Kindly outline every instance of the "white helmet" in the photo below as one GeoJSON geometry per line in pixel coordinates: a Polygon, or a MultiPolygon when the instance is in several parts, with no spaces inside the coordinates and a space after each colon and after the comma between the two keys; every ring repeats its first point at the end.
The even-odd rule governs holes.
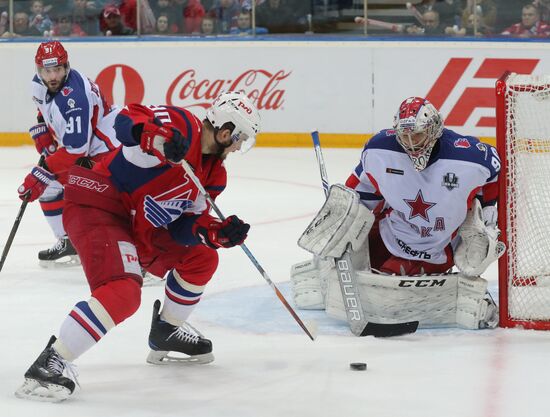
{"type": "Polygon", "coordinates": [[[222,92],[216,99],[206,113],[206,118],[215,128],[220,129],[226,122],[231,122],[235,127],[232,133],[232,143],[242,140],[242,144],[240,150],[243,153],[248,151],[255,144],[256,136],[260,129],[260,116],[253,102],[241,91],[222,92]]]}
{"type": "Polygon", "coordinates": [[[429,159],[434,146],[443,132],[443,121],[441,116],[437,109],[426,99],[418,97],[409,97],[401,103],[399,109],[394,118],[394,128],[396,132],[397,139],[400,144],[408,154],[412,161],[416,170],[420,171],[426,168],[429,159]],[[417,141],[413,141],[413,136],[420,133],[425,133],[424,137],[417,141]]]}

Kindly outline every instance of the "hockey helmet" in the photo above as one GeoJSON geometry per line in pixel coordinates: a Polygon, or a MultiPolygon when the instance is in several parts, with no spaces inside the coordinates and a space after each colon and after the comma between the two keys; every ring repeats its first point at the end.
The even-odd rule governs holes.
{"type": "Polygon", "coordinates": [[[256,136],[260,129],[260,116],[256,108],[251,99],[246,96],[243,91],[231,91],[221,93],[215,100],[206,113],[206,118],[212,125],[216,129],[220,129],[226,123],[231,122],[235,127],[232,133],[232,143],[243,141],[240,150],[243,153],[248,151],[255,144],[256,136]]]}
{"type": "Polygon", "coordinates": [[[419,97],[409,97],[402,102],[394,118],[394,128],[396,132],[397,140],[407,153],[413,162],[414,166],[417,171],[423,170],[427,165],[434,146],[443,132],[443,120],[438,110],[426,99],[419,97]]]}
{"type": "Polygon", "coordinates": [[[52,41],[46,42],[40,44],[36,53],[35,60],[37,67],[47,68],[62,65],[68,64],[68,54],[62,44],[58,41],[52,41]]]}

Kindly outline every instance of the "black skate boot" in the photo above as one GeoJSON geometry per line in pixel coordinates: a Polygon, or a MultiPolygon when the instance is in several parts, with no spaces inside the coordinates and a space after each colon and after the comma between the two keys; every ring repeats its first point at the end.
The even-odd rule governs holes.
{"type": "Polygon", "coordinates": [[[15,393],[15,397],[40,401],[58,402],[67,399],[74,392],[75,386],[75,382],[71,379],[63,376],[63,372],[67,367],[70,374],[75,375],[74,370],[71,364],[64,360],[51,346],[56,341],[56,337],[52,335],[46,347],[24,375],[25,381],[21,387],[15,393]]]}
{"type": "Polygon", "coordinates": [[[149,344],[151,351],[147,358],[147,362],[153,364],[167,364],[171,362],[205,364],[213,361],[214,357],[212,353],[212,345],[211,341],[205,338],[195,329],[187,323],[179,327],[161,320],[159,313],[161,302],[157,299],[154,304],[151,328],[149,336],[149,344]],[[171,352],[181,353],[188,356],[184,357],[167,356],[171,352]]]}
{"type": "Polygon", "coordinates": [[[39,265],[46,268],[71,266],[76,265],[80,265],[80,260],[75,249],[66,235],[65,237],[60,238],[52,248],[40,251],[38,255],[39,261],[39,265]]]}

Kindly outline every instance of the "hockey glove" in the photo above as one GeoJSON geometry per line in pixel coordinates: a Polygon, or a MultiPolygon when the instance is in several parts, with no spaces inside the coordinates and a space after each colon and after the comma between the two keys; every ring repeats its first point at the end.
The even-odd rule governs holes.
{"type": "Polygon", "coordinates": [[[34,167],[31,171],[25,178],[23,183],[18,187],[19,198],[24,201],[32,202],[39,198],[50,183],[55,180],[55,175],[43,168],[39,167],[34,167]]]}
{"type": "Polygon", "coordinates": [[[44,154],[47,156],[53,154],[57,149],[57,144],[48,129],[46,123],[39,123],[28,130],[34,142],[36,148],[39,154],[44,154]]]}
{"type": "Polygon", "coordinates": [[[214,249],[222,248],[230,248],[243,243],[251,226],[244,222],[234,215],[227,218],[223,222],[219,219],[206,215],[198,218],[193,228],[195,235],[202,243],[214,249]]]}
{"type": "Polygon", "coordinates": [[[164,126],[159,123],[145,123],[141,135],[140,145],[144,152],[154,155],[162,161],[167,161],[176,164],[180,162],[184,157],[189,149],[190,141],[182,135],[180,131],[174,128],[164,126]]]}

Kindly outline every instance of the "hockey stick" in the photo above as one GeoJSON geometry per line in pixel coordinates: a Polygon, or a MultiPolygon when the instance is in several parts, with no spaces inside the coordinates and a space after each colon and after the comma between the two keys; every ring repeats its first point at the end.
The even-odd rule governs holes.
{"type": "MultiPolygon", "coordinates": [[[[338,275],[338,279],[342,295],[347,318],[350,329],[354,335],[359,337],[371,335],[375,337],[388,337],[414,333],[417,329],[419,322],[415,321],[389,324],[384,324],[369,322],[365,318],[363,309],[361,304],[359,291],[354,269],[352,265],[350,253],[351,249],[349,245],[341,256],[335,259],[335,264],[338,275]]],[[[325,165],[324,158],[322,153],[318,131],[313,131],[311,134],[319,168],[324,192],[326,197],[328,197],[329,189],[329,183],[325,165]]]]}
{"type": "MultiPolygon", "coordinates": [[[[0,272],[2,269],[4,264],[18,228],[21,221],[27,205],[29,201],[26,198],[21,204],[19,211],[17,215],[6,243],[4,247],[0,261],[0,272]]],[[[45,159],[45,155],[41,155],[41,156],[38,162],[38,166],[42,166],[45,159]]]]}
{"type": "MultiPolygon", "coordinates": [[[[240,246],[250,260],[266,281],[274,291],[279,299],[299,325],[309,337],[313,341],[316,337],[313,330],[308,329],[308,328],[290,305],[283,295],[270,278],[267,273],[259,263],[245,244],[241,242],[240,246]]],[[[226,218],[222,213],[208,193],[195,175],[192,168],[184,158],[181,163],[183,168],[193,182],[204,196],[217,215],[223,222],[226,218]]]]}

